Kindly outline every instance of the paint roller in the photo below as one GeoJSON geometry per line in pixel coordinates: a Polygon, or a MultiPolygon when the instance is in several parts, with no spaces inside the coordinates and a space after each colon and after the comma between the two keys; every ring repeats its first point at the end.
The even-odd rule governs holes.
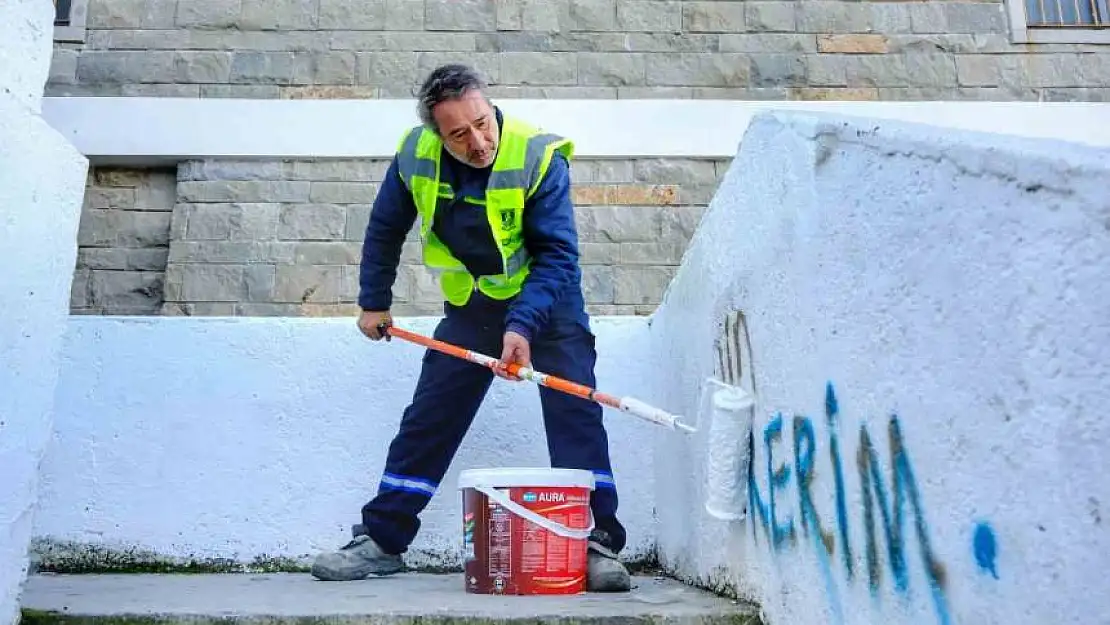
{"type": "Polygon", "coordinates": [[[706,448],[706,497],[704,505],[706,512],[716,519],[727,521],[737,521],[745,518],[745,510],[748,476],[748,463],[751,451],[749,445],[755,397],[740,387],[725,383],[711,377],[706,380],[706,389],[717,387],[711,398],[711,406],[706,448]]]}
{"type": "MultiPolygon", "coordinates": [[[[670,429],[690,433],[697,432],[694,427],[682,422],[681,417],[650,405],[636,398],[627,396],[621,397],[613,395],[514,363],[510,363],[507,368],[509,374],[536,384],[598,403],[621,411],[670,429]]],[[[418,345],[480,365],[493,369],[500,368],[501,360],[483,354],[391,325],[382,324],[377,327],[383,335],[400,338],[418,345]]]]}

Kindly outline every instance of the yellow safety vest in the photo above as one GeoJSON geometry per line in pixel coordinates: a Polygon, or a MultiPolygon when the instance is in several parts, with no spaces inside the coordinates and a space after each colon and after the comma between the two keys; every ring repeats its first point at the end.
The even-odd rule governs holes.
{"type": "Polygon", "coordinates": [[[523,213],[526,200],[534,194],[547,171],[554,153],[558,149],[569,161],[574,153],[573,141],[545,132],[504,115],[498,150],[486,188],[486,214],[503,262],[500,274],[480,276],[476,280],[433,232],[431,228],[439,198],[453,198],[453,191],[449,185],[440,182],[440,158],[443,151],[441,139],[430,129],[420,126],[410,129],[400,141],[397,156],[399,174],[414,200],[421,223],[420,230],[425,265],[439,274],[441,288],[447,301],[457,306],[465,305],[475,289],[494,299],[505,300],[519,293],[530,270],[532,260],[523,241],[523,213]]]}

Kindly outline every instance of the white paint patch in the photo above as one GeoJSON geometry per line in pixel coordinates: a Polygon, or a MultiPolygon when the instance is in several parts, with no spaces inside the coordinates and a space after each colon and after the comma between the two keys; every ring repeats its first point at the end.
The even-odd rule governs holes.
{"type": "Polygon", "coordinates": [[[44,86],[49,73],[52,53],[51,36],[54,13],[53,3],[42,0],[1,0],[0,5],[0,96],[7,95],[15,100],[16,104],[34,113],[40,112],[44,86]]]}
{"type": "MultiPolygon", "coordinates": [[[[336,548],[350,539],[350,525],[360,522],[360,507],[375,494],[389,445],[412,394],[421,364],[422,348],[403,341],[371,342],[360,335],[352,319],[244,318],[72,318],[58,392],[57,434],[43,467],[45,493],[36,536],[118,549],[136,547],[170,558],[229,558],[246,564],[257,558],[300,558],[336,548]]],[[[442,486],[422,516],[423,525],[408,558],[409,566],[462,566],[461,494],[455,486],[459,472],[466,468],[549,466],[537,385],[497,379],[442,486]]],[[[628,558],[641,558],[654,552],[650,443],[654,426],[607,408],[605,415],[623,519],[629,531],[628,558]]],[[[593,319],[599,354],[597,373],[600,388],[618,394],[645,395],[653,362],[648,351],[646,317],[593,319]]],[[[398,319],[398,326],[430,336],[435,318],[398,319]]]]}
{"type": "MultiPolygon", "coordinates": [[[[256,158],[391,157],[403,132],[417,123],[414,101],[407,99],[361,100],[266,100],[209,98],[55,97],[44,100],[44,114],[94,162],[144,165],[198,158],[256,158]],[[205,119],[205,124],[182,124],[181,119],[205,119]]],[[[550,100],[498,98],[495,102],[506,111],[575,140],[577,155],[589,157],[732,157],[753,115],[770,110],[826,111],[888,119],[928,122],[957,128],[1066,139],[1093,144],[1110,145],[1110,103],[1072,102],[855,102],[749,101],[669,99],[619,100],[550,100]]]]}
{"type": "Polygon", "coordinates": [[[653,358],[667,361],[651,398],[665,409],[690,412],[715,361],[714,342],[727,310],[743,309],[749,330],[756,397],[750,501],[746,520],[729,525],[704,512],[706,423],[694,440],[656,436],[661,559],[682,578],[731,588],[761,604],[770,625],[1051,623],[1074,625],[1110,622],[1104,574],[1110,567],[1110,457],[1108,453],[1110,392],[1110,151],[862,119],[850,120],[783,113],[754,120],[652,324],[653,358]]]}
{"type": "Polygon", "coordinates": [[[66,324],[72,273],[76,258],[76,237],[88,162],[37,115],[38,101],[47,74],[40,67],[49,54],[50,3],[26,0],[0,1],[0,258],[3,266],[0,281],[0,425],[0,622],[15,622],[18,602],[28,564],[27,555],[38,490],[38,467],[50,432],[54,389],[58,369],[58,354],[66,324]]]}

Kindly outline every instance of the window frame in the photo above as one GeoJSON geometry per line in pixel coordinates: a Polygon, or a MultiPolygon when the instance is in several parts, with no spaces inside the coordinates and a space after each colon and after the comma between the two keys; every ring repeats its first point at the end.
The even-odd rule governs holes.
{"type": "MultiPolygon", "coordinates": [[[[1110,44],[1110,26],[1101,28],[1078,26],[1052,27],[1029,26],[1024,0],[1004,0],[1010,23],[1010,38],[1012,43],[1021,44],[1110,44]]],[[[1095,0],[1104,7],[1110,9],[1107,0],[1095,0]]]]}
{"type": "MultiPolygon", "coordinates": [[[[88,7],[89,0],[71,0],[69,16],[69,24],[64,26],[58,25],[54,26],[53,41],[61,43],[86,43],[86,30],[88,7]]],[[[57,7],[56,0],[53,4],[57,7]]]]}

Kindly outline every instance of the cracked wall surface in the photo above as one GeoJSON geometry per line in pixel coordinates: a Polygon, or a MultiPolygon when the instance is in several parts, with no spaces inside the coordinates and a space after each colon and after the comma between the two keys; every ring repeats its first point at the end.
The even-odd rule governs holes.
{"type": "MultiPolygon", "coordinates": [[[[1110,149],[873,120],[778,112],[755,118],[652,324],[652,356],[662,362],[652,399],[676,412],[695,413],[707,376],[723,376],[718,349],[730,311],[743,311],[750,348],[744,361],[749,375],[730,379],[756,396],[749,436],[734,442],[746,459],[741,474],[743,521],[721,521],[705,512],[706,437],[656,436],[656,477],[662,565],[683,579],[733,591],[760,604],[770,625],[1103,623],[1110,606],[1099,582],[1110,561],[1110,537],[1103,518],[1110,493],[1106,378],[1110,377],[1110,226],[1110,149]]],[[[698,412],[700,433],[708,432],[707,413],[698,412]]]]}
{"type": "Polygon", "coordinates": [[[68,297],[76,252],[75,240],[87,161],[39,116],[42,91],[50,61],[51,5],[37,0],[8,0],[0,3],[0,255],[4,268],[0,283],[0,421],[0,475],[4,476],[0,496],[0,622],[13,622],[28,562],[27,551],[32,531],[39,488],[38,469],[51,430],[54,388],[58,372],[58,352],[66,322],[68,297]]]}

